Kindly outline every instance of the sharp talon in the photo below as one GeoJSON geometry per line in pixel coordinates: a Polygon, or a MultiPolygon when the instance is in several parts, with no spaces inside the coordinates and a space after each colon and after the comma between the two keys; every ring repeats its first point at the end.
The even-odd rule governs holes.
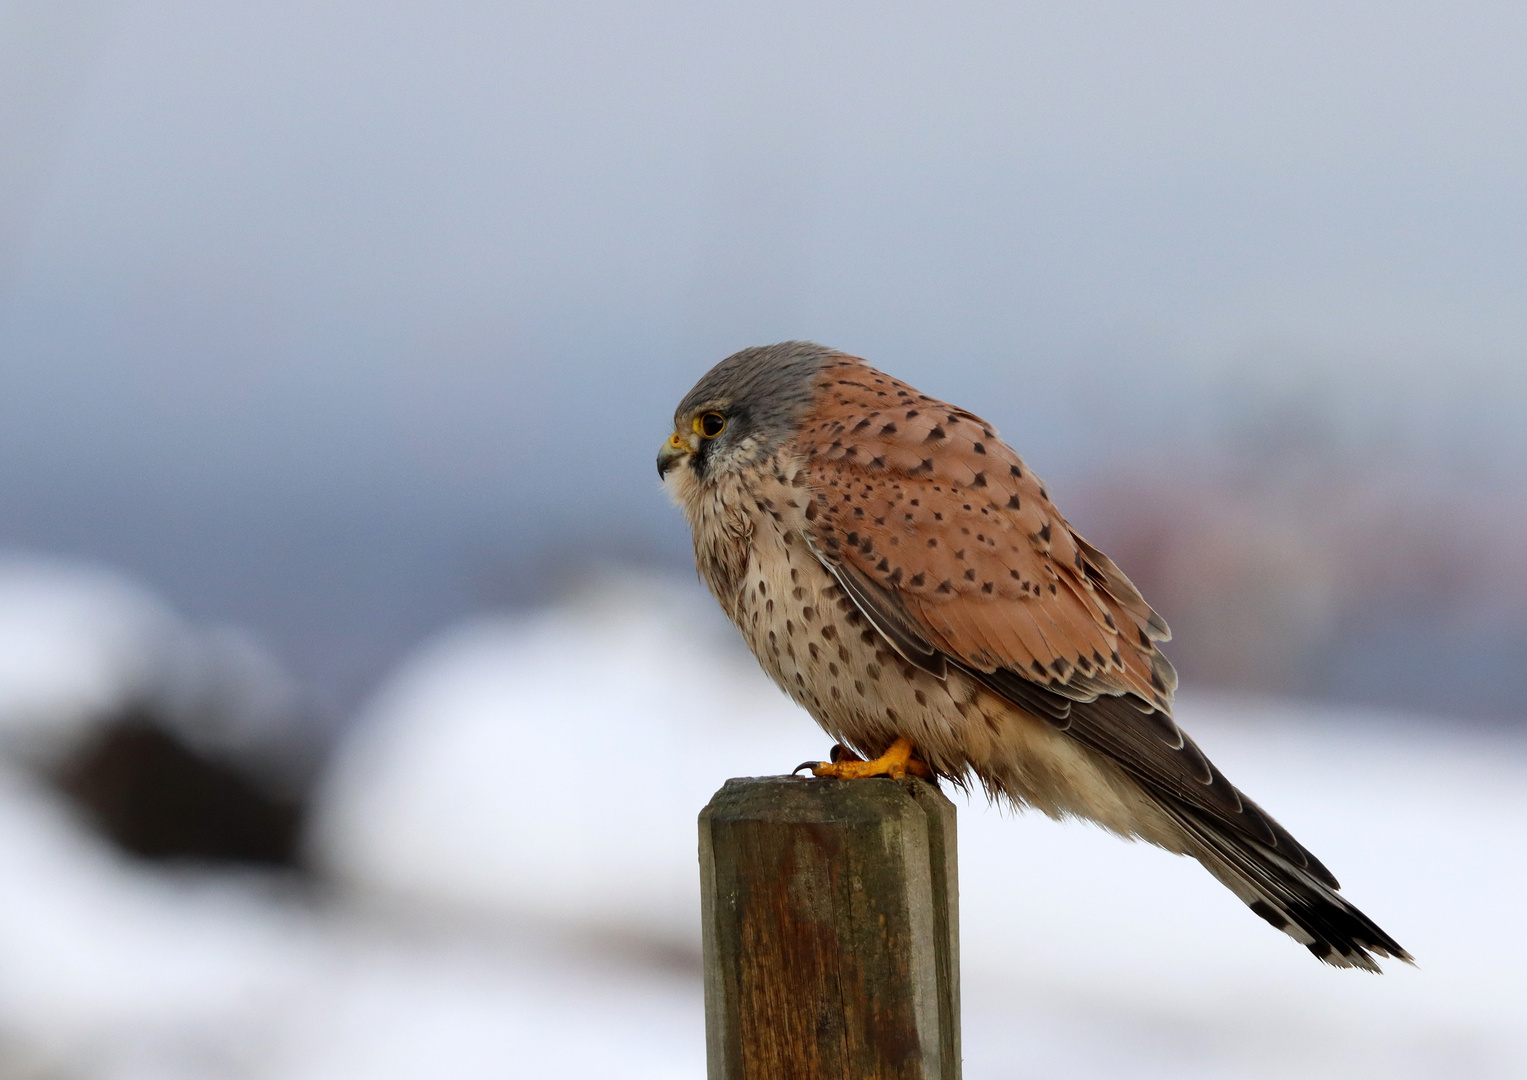
{"type": "Polygon", "coordinates": [[[809,769],[814,770],[823,763],[818,761],[806,761],[795,767],[792,771],[791,776],[797,775],[803,769],[809,769]]]}
{"type": "Polygon", "coordinates": [[[911,740],[900,736],[885,753],[873,761],[867,761],[840,744],[833,748],[831,762],[804,763],[802,767],[811,766],[813,776],[835,778],[845,780],[882,776],[900,780],[909,774],[926,776],[931,773],[926,764],[912,759],[913,748],[911,740]]]}

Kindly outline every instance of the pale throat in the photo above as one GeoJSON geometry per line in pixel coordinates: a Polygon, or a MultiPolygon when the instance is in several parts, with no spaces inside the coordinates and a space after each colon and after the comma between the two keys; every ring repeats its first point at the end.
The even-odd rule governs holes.
{"type": "Polygon", "coordinates": [[[735,615],[738,591],[746,574],[749,548],[754,529],[746,487],[736,474],[728,473],[701,479],[686,462],[671,470],[662,482],[670,497],[683,511],[691,530],[697,571],[730,617],[735,615]]]}

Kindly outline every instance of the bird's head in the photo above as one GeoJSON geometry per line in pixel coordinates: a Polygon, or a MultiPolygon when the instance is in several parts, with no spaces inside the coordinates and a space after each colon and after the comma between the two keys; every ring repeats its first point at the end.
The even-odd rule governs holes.
{"type": "Polygon", "coordinates": [[[817,376],[825,362],[842,354],[814,343],[793,341],[739,351],[713,367],[685,397],[674,414],[674,429],[657,454],[658,475],[670,486],[677,482],[702,482],[745,469],[767,459],[797,432],[801,417],[811,405],[817,376]]]}

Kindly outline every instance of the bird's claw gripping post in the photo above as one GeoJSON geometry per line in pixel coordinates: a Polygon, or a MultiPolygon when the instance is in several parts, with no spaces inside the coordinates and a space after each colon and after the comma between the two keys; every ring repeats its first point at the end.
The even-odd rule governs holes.
{"type": "Polygon", "coordinates": [[[897,739],[887,751],[874,761],[864,761],[841,745],[835,745],[831,753],[832,760],[827,762],[805,762],[795,768],[794,773],[809,767],[814,776],[847,779],[887,776],[893,779],[901,779],[908,775],[928,779],[932,773],[926,763],[912,758],[913,746],[909,739],[903,737],[897,739]]]}

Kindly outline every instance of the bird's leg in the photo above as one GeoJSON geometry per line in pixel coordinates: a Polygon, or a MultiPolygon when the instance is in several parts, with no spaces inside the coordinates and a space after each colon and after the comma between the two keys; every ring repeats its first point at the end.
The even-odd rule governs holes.
{"type": "Polygon", "coordinates": [[[852,760],[839,759],[828,762],[807,762],[814,776],[852,779],[881,776],[888,776],[894,779],[901,779],[909,774],[923,778],[931,777],[931,771],[925,763],[912,759],[913,746],[909,738],[902,737],[897,739],[885,753],[873,761],[863,761],[854,756],[852,760]]]}

